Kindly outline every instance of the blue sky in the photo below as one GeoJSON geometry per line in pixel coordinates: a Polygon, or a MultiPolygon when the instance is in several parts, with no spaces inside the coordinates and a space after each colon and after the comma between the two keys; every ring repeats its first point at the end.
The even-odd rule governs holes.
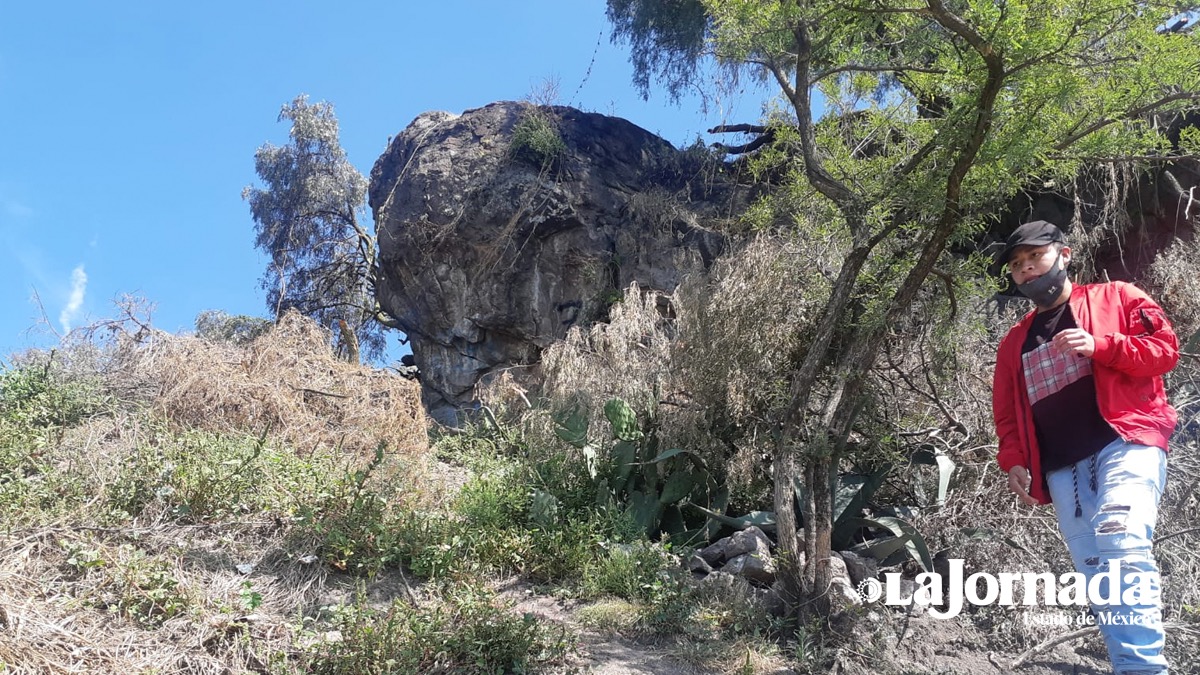
{"type": "Polygon", "coordinates": [[[561,103],[626,118],[680,146],[720,121],[751,122],[759,116],[761,93],[750,90],[732,100],[710,102],[707,114],[695,98],[674,106],[662,93],[644,103],[633,88],[627,50],[611,43],[603,0],[321,2],[91,2],[7,2],[0,6],[0,355],[56,340],[38,324],[37,293],[56,332],[114,315],[114,299],[130,293],[155,303],[154,326],[171,332],[191,330],[197,312],[215,308],[237,314],[267,315],[259,280],[266,260],[253,246],[253,222],[240,192],[255,180],[252,154],[263,142],[286,143],[288,128],[276,120],[280,107],[301,93],[334,103],[347,155],[365,175],[388,141],[421,112],[434,109],[458,112],[499,100],[524,98],[549,79],[558,79],[561,103]]]}

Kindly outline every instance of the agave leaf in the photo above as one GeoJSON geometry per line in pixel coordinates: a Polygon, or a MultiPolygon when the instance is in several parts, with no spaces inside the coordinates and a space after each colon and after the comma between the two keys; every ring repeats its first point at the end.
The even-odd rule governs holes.
{"type": "Polygon", "coordinates": [[[623,400],[615,398],[609,400],[604,407],[604,412],[611,425],[615,437],[622,441],[636,441],[644,435],[639,428],[636,415],[631,407],[623,400]]]}
{"type": "Polygon", "coordinates": [[[698,510],[714,520],[739,530],[743,530],[751,526],[756,526],[765,531],[772,531],[776,529],[775,513],[771,511],[754,511],[740,517],[730,517],[694,503],[687,503],[686,505],[698,510]]]}
{"type": "Polygon", "coordinates": [[[955,462],[945,454],[923,448],[914,451],[910,460],[914,464],[935,466],[939,472],[938,489],[936,501],[937,506],[944,505],[952,475],[956,467],[955,462]]]}
{"type": "Polygon", "coordinates": [[[908,554],[907,549],[908,537],[887,536],[865,542],[850,550],[867,554],[884,564],[891,557],[898,553],[908,554]]]}
{"type": "Polygon", "coordinates": [[[901,519],[887,516],[879,516],[875,518],[856,518],[846,522],[857,527],[864,527],[887,530],[897,537],[906,539],[905,544],[910,556],[919,563],[925,572],[932,572],[932,558],[924,539],[911,524],[901,519]]]}
{"type": "Polygon", "coordinates": [[[869,474],[850,474],[838,476],[833,486],[834,492],[833,514],[835,525],[838,521],[859,516],[867,503],[882,484],[892,467],[890,463],[884,463],[869,474]]]}
{"type": "Polygon", "coordinates": [[[652,463],[660,463],[672,458],[682,456],[686,457],[696,468],[703,470],[707,470],[707,465],[702,458],[691,451],[679,448],[675,448],[664,451],[649,461],[652,463]]]}

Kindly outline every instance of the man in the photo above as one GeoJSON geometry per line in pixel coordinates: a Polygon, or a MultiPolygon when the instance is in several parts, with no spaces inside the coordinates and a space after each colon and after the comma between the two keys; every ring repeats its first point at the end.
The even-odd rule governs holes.
{"type": "Polygon", "coordinates": [[[1120,592],[1134,586],[1151,592],[1126,594],[1117,605],[1092,605],[1116,674],[1166,673],[1158,567],[1151,550],[1159,500],[1165,484],[1167,441],[1176,424],[1176,413],[1166,399],[1161,377],[1178,362],[1178,340],[1162,309],[1149,296],[1129,283],[1073,284],[1066,273],[1072,252],[1059,228],[1045,220],[1023,224],[1008,239],[996,262],[1005,266],[1018,290],[1037,305],[1000,341],[994,378],[993,411],[999,444],[998,463],[1008,475],[1008,488],[1028,505],[1052,503],[1076,569],[1090,581],[1098,574],[1102,597],[1109,597],[1105,572],[1119,565],[1120,592]]]}

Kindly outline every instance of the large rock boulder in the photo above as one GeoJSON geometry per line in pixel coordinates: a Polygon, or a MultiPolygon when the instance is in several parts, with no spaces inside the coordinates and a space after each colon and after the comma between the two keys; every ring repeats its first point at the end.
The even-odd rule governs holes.
{"type": "Polygon", "coordinates": [[[410,339],[430,414],[444,423],[456,424],[460,410],[473,406],[479,381],[508,368],[521,381],[521,367],[536,363],[541,349],[564,336],[572,325],[601,319],[620,291],[635,281],[643,288],[671,292],[687,272],[705,267],[726,247],[724,237],[702,225],[720,213],[740,212],[722,165],[701,152],[683,151],[626,120],[564,108],[505,101],[456,115],[444,112],[423,113],[394,139],[371,171],[369,198],[377,229],[381,267],[377,296],[383,308],[397,318],[410,339]]]}

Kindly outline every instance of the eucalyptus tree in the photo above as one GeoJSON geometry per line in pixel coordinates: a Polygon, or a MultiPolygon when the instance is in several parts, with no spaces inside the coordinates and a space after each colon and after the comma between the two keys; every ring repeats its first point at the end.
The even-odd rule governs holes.
{"type": "Polygon", "coordinates": [[[377,274],[376,239],[364,225],[367,180],[348,160],[339,140],[339,127],[332,105],[327,102],[310,103],[303,94],[282,107],[278,120],[291,122],[288,145],[263,144],[255,153],[255,168],[264,188],[246,187],[243,192],[255,221],[256,245],[271,258],[262,280],[269,308],[277,317],[289,309],[296,309],[333,331],[335,344],[342,354],[355,361],[360,350],[367,357],[380,357],[385,347],[384,328],[399,328],[395,321],[380,309],[374,297],[377,274]]]}
{"type": "Polygon", "coordinates": [[[787,601],[819,609],[827,606],[832,500],[830,480],[863,403],[864,385],[890,332],[903,332],[910,310],[932,274],[961,265],[945,254],[948,244],[977,235],[1023,187],[1070,183],[1086,163],[1157,161],[1197,143],[1187,132],[1175,146],[1162,132],[1167,120],[1191,108],[1200,96],[1200,45],[1191,37],[1162,30],[1176,5],[1136,0],[608,0],[615,40],[628,41],[643,94],[657,80],[674,93],[700,78],[699,65],[710,57],[733,73],[758,77],[779,92],[780,110],[764,128],[787,153],[780,173],[788,177],[772,199],[777,210],[796,214],[796,227],[820,227],[840,248],[830,267],[823,308],[806,331],[806,346],[794,363],[787,404],[780,409],[773,463],[774,497],[787,601]],[[802,508],[806,536],[802,544],[797,533],[793,481],[800,476],[808,487],[802,508]],[[825,114],[815,112],[818,92],[825,114]]]}

